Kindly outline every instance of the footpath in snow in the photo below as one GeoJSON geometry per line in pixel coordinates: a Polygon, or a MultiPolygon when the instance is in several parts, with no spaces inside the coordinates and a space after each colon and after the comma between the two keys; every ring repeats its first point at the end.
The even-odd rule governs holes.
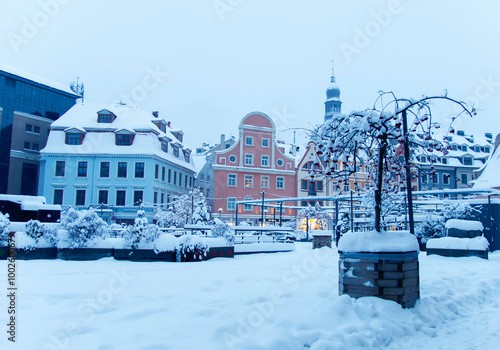
{"type": "MultiPolygon", "coordinates": [[[[110,258],[87,262],[53,260],[17,261],[17,314],[18,326],[16,344],[9,343],[5,331],[0,340],[0,349],[96,349],[100,350],[235,349],[312,349],[316,350],[339,349],[497,349],[500,329],[500,252],[491,253],[490,260],[475,258],[449,258],[420,254],[421,297],[414,309],[403,309],[396,303],[375,298],[352,299],[347,296],[338,297],[338,254],[336,249],[323,248],[313,251],[310,243],[298,243],[294,252],[237,256],[233,259],[220,258],[201,262],[181,263],[116,261],[110,258]]],[[[1,321],[5,322],[7,315],[7,297],[0,300],[1,321]]],[[[7,263],[3,261],[0,276],[6,282],[7,263]]]]}

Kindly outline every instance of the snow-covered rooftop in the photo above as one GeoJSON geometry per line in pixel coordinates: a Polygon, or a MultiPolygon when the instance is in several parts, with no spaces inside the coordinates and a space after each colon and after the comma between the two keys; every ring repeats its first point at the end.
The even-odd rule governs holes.
{"type": "Polygon", "coordinates": [[[118,104],[104,104],[86,103],[76,105],[57,120],[51,124],[51,131],[45,148],[41,150],[41,154],[84,154],[129,155],[133,154],[140,155],[154,155],[194,171],[193,157],[190,155],[190,163],[186,162],[182,151],[178,157],[174,156],[172,147],[168,147],[168,152],[162,151],[160,139],[168,138],[174,140],[176,145],[186,151],[185,146],[172,135],[168,129],[164,134],[151,120],[151,114],[136,107],[118,104]],[[69,145],[65,143],[66,131],[73,129],[84,132],[84,138],[81,145],[69,145]],[[116,145],[115,134],[125,132],[135,134],[131,147],[116,145]],[[111,123],[98,123],[98,112],[105,109],[113,113],[117,118],[111,123]]]}
{"type": "Polygon", "coordinates": [[[60,90],[67,93],[77,96],[69,87],[62,84],[43,77],[38,76],[22,70],[18,68],[0,62],[0,70],[8,73],[34,82],[54,89],[60,90]]]}

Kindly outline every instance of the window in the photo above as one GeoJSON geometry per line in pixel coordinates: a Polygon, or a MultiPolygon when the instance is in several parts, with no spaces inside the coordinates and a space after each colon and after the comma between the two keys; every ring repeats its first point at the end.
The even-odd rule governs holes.
{"type": "Polygon", "coordinates": [[[231,163],[235,163],[237,160],[236,156],[235,155],[231,155],[229,158],[229,160],[231,163]]]}
{"type": "Polygon", "coordinates": [[[426,184],[424,183],[427,183],[427,174],[423,173],[421,176],[422,182],[422,183],[426,184]]]}
{"type": "Polygon", "coordinates": [[[307,191],[308,187],[308,180],[301,180],[301,190],[307,191]]]}
{"type": "Polygon", "coordinates": [[[253,188],[253,175],[244,175],[244,187],[247,188],[253,188]]]}
{"type": "Polygon", "coordinates": [[[145,163],[143,162],[138,162],[136,163],[135,164],[135,178],[144,178],[145,170],[145,163]]]}
{"type": "Polygon", "coordinates": [[[159,179],[159,165],[157,164],[155,164],[155,179],[159,179]]]}
{"type": "Polygon", "coordinates": [[[261,188],[269,188],[269,176],[262,175],[260,179],[261,180],[260,187],[261,188]]]}
{"type": "Polygon", "coordinates": [[[182,186],[182,175],[179,171],[179,186],[182,186]]]}
{"type": "Polygon", "coordinates": [[[484,150],[486,153],[490,153],[490,148],[489,147],[485,147],[484,150]]]}
{"type": "Polygon", "coordinates": [[[469,184],[468,183],[468,178],[467,174],[461,174],[461,182],[465,185],[469,184]]]}
{"type": "Polygon", "coordinates": [[[228,211],[235,210],[236,208],[236,198],[234,197],[228,197],[227,200],[227,209],[228,211]]]}
{"type": "Polygon", "coordinates": [[[237,175],[235,174],[228,174],[228,187],[237,187],[237,175]]]}
{"type": "Polygon", "coordinates": [[[253,137],[251,136],[246,136],[245,139],[245,145],[248,146],[253,146],[253,137]]]}
{"type": "Polygon", "coordinates": [[[116,135],[116,145],[121,146],[128,146],[132,145],[134,135],[128,134],[120,134],[116,135]]]}
{"type": "Polygon", "coordinates": [[[439,183],[439,179],[437,174],[433,174],[435,175],[432,175],[432,180],[433,184],[437,184],[439,183]]]}
{"type": "Polygon", "coordinates": [[[134,206],[138,206],[142,203],[143,199],[143,191],[141,190],[135,190],[134,193],[134,206]]]}
{"type": "Polygon", "coordinates": [[[110,162],[101,162],[100,165],[100,177],[103,178],[109,178],[110,172],[110,162]]]}
{"type": "Polygon", "coordinates": [[[450,184],[450,175],[445,173],[443,175],[443,184],[447,185],[450,184]]]}
{"type": "Polygon", "coordinates": [[[282,159],[278,159],[277,161],[277,165],[281,167],[281,165],[282,167],[284,163],[282,159]]]}
{"type": "Polygon", "coordinates": [[[40,133],[41,130],[39,126],[34,126],[33,128],[33,132],[37,134],[41,134],[40,133]]]}
{"type": "Polygon", "coordinates": [[[177,173],[178,172],[174,171],[173,176],[173,184],[176,185],[177,183],[177,173]]]}
{"type": "Polygon", "coordinates": [[[189,180],[189,186],[192,187],[193,187],[193,177],[190,177],[189,180]]]}
{"type": "Polygon", "coordinates": [[[317,187],[317,191],[323,191],[323,182],[321,181],[317,181],[316,185],[317,187]]]}
{"type": "Polygon", "coordinates": [[[466,165],[472,165],[473,161],[472,163],[472,158],[470,157],[464,157],[463,160],[463,164],[466,165]]]}
{"type": "Polygon", "coordinates": [[[154,204],[157,204],[158,200],[158,192],[155,191],[154,194],[154,204]]]}
{"type": "Polygon", "coordinates": [[[63,203],[63,189],[54,189],[53,205],[54,204],[62,205],[63,203]]]}
{"type": "Polygon", "coordinates": [[[118,162],[118,166],[117,175],[118,178],[126,178],[127,176],[127,162],[118,162]]]}
{"type": "Polygon", "coordinates": [[[98,123],[112,123],[113,119],[111,114],[107,113],[106,114],[102,113],[104,114],[98,114],[98,123]]]}
{"type": "Polygon", "coordinates": [[[185,175],[185,179],[184,184],[185,187],[188,187],[188,177],[189,176],[185,175]]]}
{"type": "Polygon", "coordinates": [[[161,201],[162,207],[165,201],[165,193],[161,193],[161,201]]]}
{"type": "Polygon", "coordinates": [[[465,145],[463,146],[462,147],[462,151],[467,152],[467,150],[468,150],[466,145],[465,145]]]}
{"type": "Polygon", "coordinates": [[[66,136],[66,144],[71,145],[81,145],[83,140],[83,134],[79,133],[67,133],[66,136]]]}
{"type": "Polygon", "coordinates": [[[187,163],[191,162],[190,161],[190,156],[189,152],[184,152],[184,158],[187,163]]]}
{"type": "MultiPolygon", "coordinates": [[[[246,211],[252,211],[252,205],[250,204],[245,204],[243,210],[246,211]]],[[[245,197],[244,199],[245,201],[254,199],[251,197],[245,197]]]]}
{"type": "Polygon", "coordinates": [[[25,131],[28,132],[32,132],[32,128],[33,126],[29,124],[26,124],[25,127],[25,131]]]}
{"type": "Polygon", "coordinates": [[[126,191],[124,190],[117,190],[116,193],[116,206],[125,206],[126,198],[126,191]]]}
{"type": "Polygon", "coordinates": [[[24,149],[27,150],[31,149],[31,145],[30,142],[24,142],[24,149]]]}
{"type": "Polygon", "coordinates": [[[303,207],[307,207],[308,205],[307,201],[301,201],[301,206],[303,207]]]}
{"type": "Polygon", "coordinates": [[[76,198],[75,205],[78,206],[84,206],[85,204],[86,190],[82,189],[78,190],[76,190],[76,198]]]}
{"type": "Polygon", "coordinates": [[[55,176],[60,177],[64,177],[65,175],[65,161],[56,161],[56,163],[55,176]]]}
{"type": "Polygon", "coordinates": [[[365,166],[365,172],[368,173],[370,172],[370,166],[365,166]]]}
{"type": "Polygon", "coordinates": [[[262,141],[262,147],[264,147],[268,148],[269,146],[269,139],[267,138],[263,138],[262,141]]]}
{"type": "Polygon", "coordinates": [[[245,165],[253,165],[253,154],[245,154],[245,165]]]}
{"type": "Polygon", "coordinates": [[[284,189],[285,187],[285,181],[284,177],[277,177],[276,180],[276,188],[279,189],[284,189]]]}
{"type": "Polygon", "coordinates": [[[36,151],[40,150],[39,149],[39,144],[35,143],[32,144],[32,149],[36,151]]]}
{"type": "Polygon", "coordinates": [[[229,147],[232,145],[228,144],[225,144],[225,149],[231,148],[229,147]]]}
{"type": "Polygon", "coordinates": [[[87,161],[79,161],[78,163],[78,167],[77,176],[80,177],[87,177],[87,165],[88,165],[87,161]]]}
{"type": "Polygon", "coordinates": [[[108,190],[99,190],[98,195],[98,203],[101,204],[108,204],[108,190]]]}
{"type": "Polygon", "coordinates": [[[168,141],[164,140],[162,140],[161,143],[161,148],[163,152],[168,153],[168,141]]]}
{"type": "Polygon", "coordinates": [[[264,167],[269,167],[269,155],[262,155],[261,158],[261,166],[264,167]]]}
{"type": "Polygon", "coordinates": [[[442,164],[448,164],[448,159],[446,158],[442,158],[441,160],[442,164]]]}
{"type": "Polygon", "coordinates": [[[179,147],[175,146],[173,146],[173,155],[178,158],[179,156],[179,147]]]}
{"type": "MultiPolygon", "coordinates": [[[[171,183],[171,176],[172,170],[170,169],[168,169],[168,183],[171,183]]],[[[162,181],[165,181],[165,177],[164,175],[165,171],[163,169],[162,179],[162,181]]],[[[164,169],[166,168],[162,168],[164,169]]]]}

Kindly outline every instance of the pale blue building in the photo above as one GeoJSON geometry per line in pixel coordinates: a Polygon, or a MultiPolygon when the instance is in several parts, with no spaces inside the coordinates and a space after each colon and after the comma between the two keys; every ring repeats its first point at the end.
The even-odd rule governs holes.
{"type": "Polygon", "coordinates": [[[155,207],[167,207],[173,195],[189,193],[194,184],[194,166],[190,148],[184,147],[182,131],[171,129],[170,123],[159,117],[158,112],[148,113],[136,107],[124,105],[107,105],[87,103],[76,105],[56,121],[51,124],[49,137],[45,148],[41,150],[41,170],[39,185],[39,194],[46,197],[48,203],[85,208],[92,206],[98,208],[104,220],[129,223],[136,217],[137,207],[142,201],[151,220],[155,207]]]}

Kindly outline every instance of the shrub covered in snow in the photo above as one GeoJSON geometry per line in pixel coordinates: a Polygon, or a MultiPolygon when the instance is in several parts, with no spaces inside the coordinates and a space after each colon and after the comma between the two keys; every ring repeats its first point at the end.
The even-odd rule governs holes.
{"type": "Polygon", "coordinates": [[[177,260],[182,257],[186,258],[188,253],[194,253],[196,257],[201,260],[205,256],[208,254],[210,247],[202,237],[194,235],[184,235],[180,237],[180,241],[176,249],[177,255],[177,260]]]}
{"type": "Polygon", "coordinates": [[[66,231],[65,237],[60,237],[67,242],[70,248],[84,247],[89,244],[93,240],[97,238],[105,238],[109,233],[109,228],[105,221],[100,218],[93,209],[77,211],[72,207],[61,213],[60,228],[66,231]]]}
{"type": "Polygon", "coordinates": [[[421,223],[416,226],[415,233],[416,237],[423,243],[427,242],[430,238],[437,238],[445,236],[445,226],[444,219],[442,216],[430,213],[426,215],[421,223]]]}
{"type": "Polygon", "coordinates": [[[26,234],[37,242],[38,242],[39,238],[42,237],[47,230],[46,229],[41,223],[40,221],[36,220],[30,220],[25,224],[26,228],[26,234]]]}
{"type": "Polygon", "coordinates": [[[175,226],[176,220],[176,219],[175,215],[173,211],[173,207],[169,207],[166,211],[159,208],[157,208],[154,218],[156,222],[159,227],[167,228],[170,227],[175,226]]]}
{"type": "Polygon", "coordinates": [[[220,219],[216,218],[214,220],[215,223],[211,230],[213,238],[214,237],[224,237],[226,240],[228,244],[234,244],[235,231],[228,224],[223,222],[220,219]]]}
{"type": "Polygon", "coordinates": [[[469,202],[465,201],[447,201],[444,203],[443,212],[444,220],[446,221],[452,219],[461,219],[463,220],[472,219],[475,215],[480,214],[480,209],[472,207],[469,202]]]}
{"type": "Polygon", "coordinates": [[[0,212],[0,246],[7,246],[8,242],[8,235],[10,231],[10,222],[8,213],[4,215],[4,214],[0,212]]]}
{"type": "Polygon", "coordinates": [[[160,233],[159,227],[157,225],[149,224],[145,214],[142,203],[137,213],[138,216],[135,220],[134,225],[126,228],[124,232],[125,242],[125,246],[134,249],[149,249],[153,248],[155,240],[157,239],[160,233]]]}

